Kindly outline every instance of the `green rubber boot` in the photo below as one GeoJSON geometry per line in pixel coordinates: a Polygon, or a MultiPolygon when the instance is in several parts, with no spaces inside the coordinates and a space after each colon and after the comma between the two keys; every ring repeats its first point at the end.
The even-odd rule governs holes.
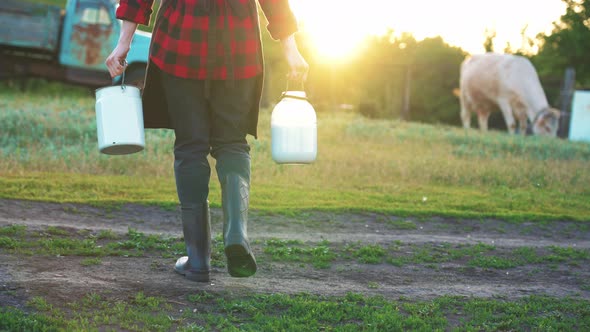
{"type": "Polygon", "coordinates": [[[210,219],[209,206],[207,201],[200,206],[192,208],[183,208],[181,213],[183,228],[184,239],[186,245],[187,255],[178,259],[175,265],[174,270],[191,281],[206,282],[210,281],[210,266],[211,240],[210,219]]]}
{"type": "Polygon", "coordinates": [[[223,233],[224,237],[224,249],[227,260],[228,270],[229,274],[234,277],[248,277],[254,275],[257,269],[256,261],[250,246],[247,235],[247,227],[249,200],[249,178],[234,172],[220,174],[220,180],[222,192],[222,205],[224,221],[223,233]]]}

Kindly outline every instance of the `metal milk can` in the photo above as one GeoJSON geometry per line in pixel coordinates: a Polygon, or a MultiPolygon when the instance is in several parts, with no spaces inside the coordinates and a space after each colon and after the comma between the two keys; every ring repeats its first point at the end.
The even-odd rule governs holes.
{"type": "Polygon", "coordinates": [[[115,155],[131,154],[143,150],[145,145],[142,102],[140,91],[137,87],[124,85],[124,71],[121,85],[100,88],[96,90],[96,101],[95,106],[97,129],[98,143],[99,151],[104,154],[115,155]]]}

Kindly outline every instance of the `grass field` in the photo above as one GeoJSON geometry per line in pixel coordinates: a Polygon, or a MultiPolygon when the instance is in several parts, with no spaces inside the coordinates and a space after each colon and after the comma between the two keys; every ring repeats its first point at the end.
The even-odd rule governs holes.
{"type": "MultiPolygon", "coordinates": [[[[130,228],[127,233],[92,229],[55,226],[31,227],[17,223],[0,227],[0,282],[13,262],[21,279],[27,276],[19,262],[35,268],[24,308],[0,303],[0,331],[408,331],[565,331],[590,329],[589,271],[590,251],[586,246],[575,247],[562,242],[583,243],[588,237],[590,217],[590,145],[549,138],[510,136],[500,131],[483,134],[473,130],[390,120],[368,120],[348,111],[318,113],[318,160],[312,165],[276,165],[270,155],[270,110],[262,110],[258,139],[249,138],[253,149],[251,211],[269,230],[289,230],[284,238],[258,238],[252,242],[262,269],[259,277],[263,284],[267,277],[278,283],[299,279],[310,284],[320,279],[337,278],[310,291],[295,294],[284,292],[233,291],[235,282],[216,275],[218,285],[204,290],[177,282],[167,285],[170,262],[185,251],[182,238],[143,233],[130,228]],[[525,296],[432,296],[428,299],[387,295],[424,275],[457,277],[460,289],[491,284],[491,288],[523,282],[520,287],[554,285],[574,287],[574,296],[553,296],[536,290],[525,296]],[[520,235],[529,242],[513,246],[433,240],[418,243],[404,238],[382,242],[299,238],[301,233],[328,235],[335,225],[350,225],[350,237],[378,224],[381,233],[414,235],[431,224],[446,236],[491,231],[489,236],[499,238],[520,235]],[[88,290],[73,283],[78,275],[96,277],[105,285],[112,274],[117,289],[88,290]],[[323,290],[358,273],[362,287],[340,295],[326,294],[323,290]],[[145,268],[148,272],[139,287],[122,283],[129,266],[145,268]],[[339,215],[357,217],[355,213],[371,219],[337,221],[339,215]],[[72,275],[68,282],[60,281],[67,276],[59,266],[64,265],[72,275]],[[163,290],[144,286],[163,280],[163,290]],[[439,225],[439,216],[449,220],[439,225]]],[[[146,151],[128,156],[108,156],[98,153],[92,91],[30,80],[24,93],[12,85],[0,85],[0,201],[49,202],[56,202],[58,217],[68,212],[78,224],[91,213],[77,209],[87,206],[105,210],[104,219],[115,225],[127,202],[174,211],[178,207],[172,169],[173,132],[162,130],[146,131],[146,151]]],[[[222,239],[218,234],[213,240],[212,264],[219,269],[225,268],[222,239]]],[[[212,173],[210,203],[215,208],[220,208],[220,188],[212,173]]],[[[18,299],[20,289],[1,286],[0,299],[18,299]]],[[[244,281],[238,289],[255,289],[257,278],[244,281]]],[[[425,278],[426,287],[436,288],[431,279],[425,278]]]]}
{"type": "MultiPolygon", "coordinates": [[[[318,160],[311,166],[275,165],[270,154],[270,110],[262,110],[259,140],[251,138],[253,182],[251,204],[254,209],[271,212],[292,213],[304,210],[327,210],[375,211],[401,215],[482,218],[491,217],[514,220],[552,220],[559,219],[585,221],[590,220],[590,171],[590,145],[549,138],[510,136],[502,132],[481,133],[451,127],[399,122],[395,120],[367,120],[353,113],[335,112],[318,114],[318,160]]],[[[98,153],[94,112],[94,97],[85,90],[68,91],[52,85],[37,93],[28,94],[26,98],[11,88],[1,91],[0,136],[0,197],[37,200],[102,204],[133,202],[176,206],[172,167],[173,132],[165,130],[148,130],[146,134],[146,151],[128,156],[106,156],[98,153]]],[[[213,173],[211,200],[213,206],[219,206],[219,186],[213,173]]]]}

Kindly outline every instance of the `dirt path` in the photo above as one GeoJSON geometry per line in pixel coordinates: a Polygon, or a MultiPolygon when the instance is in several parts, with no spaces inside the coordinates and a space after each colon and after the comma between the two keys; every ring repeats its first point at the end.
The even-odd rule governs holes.
{"type": "MultiPolygon", "coordinates": [[[[550,269],[532,265],[528,265],[507,269],[491,269],[477,268],[455,263],[438,263],[434,268],[425,264],[412,264],[399,267],[389,264],[362,264],[352,261],[339,262],[328,269],[315,269],[294,264],[263,262],[256,276],[246,279],[230,278],[223,269],[214,269],[212,283],[202,284],[185,281],[171,270],[173,260],[156,257],[127,258],[123,257],[104,257],[100,265],[84,267],[80,263],[82,257],[47,257],[13,256],[0,249],[0,305],[19,305],[32,296],[41,295],[56,301],[70,299],[92,292],[110,292],[116,296],[125,296],[141,291],[183,303],[185,293],[200,289],[212,292],[304,293],[334,295],[343,295],[349,292],[382,295],[392,299],[402,296],[414,299],[427,299],[443,295],[459,295],[483,297],[517,297],[535,294],[561,297],[576,296],[589,299],[590,264],[570,265],[557,265],[550,269]]],[[[547,248],[554,246],[590,249],[590,233],[586,225],[571,222],[531,223],[513,223],[494,220],[456,220],[437,218],[418,220],[373,214],[306,213],[295,217],[262,215],[252,212],[249,230],[251,239],[262,240],[270,238],[297,239],[307,243],[316,243],[326,239],[337,246],[353,243],[388,245],[398,241],[407,245],[470,244],[483,243],[495,245],[499,251],[525,246],[547,248]]],[[[94,230],[108,229],[125,234],[131,227],[143,233],[155,233],[181,237],[181,229],[177,211],[169,211],[155,207],[127,205],[113,211],[81,205],[0,200],[0,227],[14,224],[27,225],[29,229],[43,229],[50,225],[94,230]]],[[[222,229],[220,209],[212,209],[212,226],[215,234],[222,229]]],[[[260,245],[254,245],[255,251],[261,251],[260,245]]]]}

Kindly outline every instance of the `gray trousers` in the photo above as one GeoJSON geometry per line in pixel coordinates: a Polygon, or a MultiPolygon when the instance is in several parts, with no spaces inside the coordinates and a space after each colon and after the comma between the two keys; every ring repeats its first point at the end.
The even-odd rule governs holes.
{"type": "Polygon", "coordinates": [[[246,140],[247,132],[248,111],[252,109],[255,98],[256,78],[240,80],[235,80],[231,85],[223,81],[211,81],[209,93],[205,94],[205,81],[180,78],[161,72],[161,76],[170,117],[175,132],[174,155],[174,167],[177,191],[181,208],[190,209],[206,202],[209,192],[209,182],[211,170],[207,157],[210,153],[216,161],[216,168],[220,181],[224,173],[236,172],[250,182],[250,148],[246,140]]]}

